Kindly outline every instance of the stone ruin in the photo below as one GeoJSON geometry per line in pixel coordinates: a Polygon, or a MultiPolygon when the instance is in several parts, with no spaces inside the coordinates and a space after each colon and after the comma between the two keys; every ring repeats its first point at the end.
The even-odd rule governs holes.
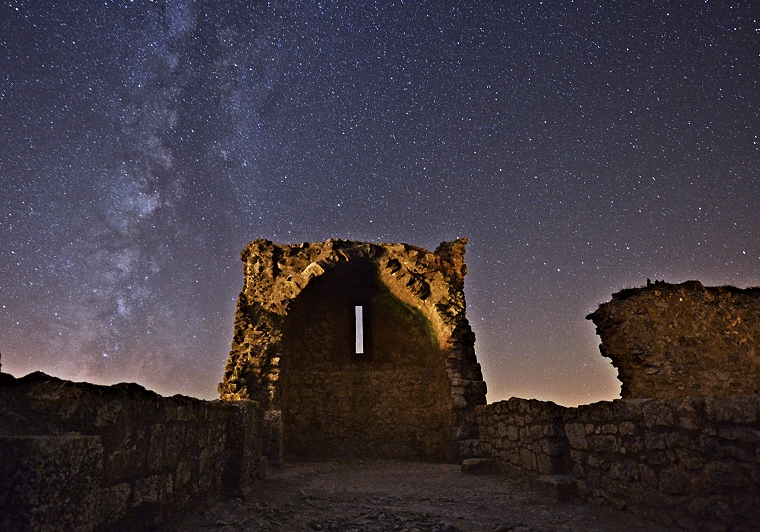
{"type": "Polygon", "coordinates": [[[466,319],[463,289],[465,239],[441,244],[434,253],[403,244],[374,244],[332,240],[319,244],[278,245],[262,239],[250,243],[242,253],[246,281],[238,302],[232,350],[219,392],[225,401],[208,402],[179,396],[163,398],[136,385],[99,386],[63,381],[36,372],[20,379],[0,374],[0,529],[111,529],[164,528],[214,496],[244,497],[269,459],[379,457],[453,461],[464,457],[463,471],[488,470],[521,476],[559,499],[574,497],[640,514],[669,527],[705,530],[760,530],[760,377],[757,342],[760,331],[760,288],[704,287],[697,280],[675,285],[658,282],[619,292],[590,315],[602,339],[601,351],[619,369],[624,398],[570,408],[543,401],[514,398],[486,405],[485,386],[474,352],[474,336],[466,319]]]}
{"type": "Polygon", "coordinates": [[[649,283],[644,287],[621,290],[589,316],[602,340],[601,353],[612,360],[622,383],[622,398],[569,408],[543,401],[514,398],[477,407],[482,462],[468,460],[470,467],[487,467],[531,477],[534,486],[561,498],[578,496],[594,504],[605,504],[639,514],[667,526],[691,530],[758,530],[760,526],[760,418],[760,358],[757,341],[760,331],[760,288],[705,287],[696,280],[679,284],[649,283]]]}
{"type": "Polygon", "coordinates": [[[660,398],[754,395],[760,394],[760,352],[757,341],[760,336],[760,288],[740,289],[728,286],[705,287],[698,281],[671,284],[657,281],[644,287],[621,290],[586,318],[592,320],[602,341],[600,348],[602,355],[609,358],[618,370],[622,387],[621,398],[660,398]]]}
{"type": "Polygon", "coordinates": [[[466,271],[464,260],[466,238],[443,243],[433,252],[405,244],[379,244],[330,239],[325,242],[282,245],[261,239],[249,243],[240,255],[244,265],[244,286],[238,300],[232,347],[219,393],[223,400],[254,399],[265,408],[273,436],[269,458],[306,459],[360,457],[406,458],[452,461],[475,453],[478,435],[475,407],[486,403],[486,387],[474,350],[474,335],[465,315],[464,278],[466,271]]]}
{"type": "Polygon", "coordinates": [[[252,401],[207,401],[183,396],[163,397],[136,384],[105,386],[67,381],[35,372],[19,378],[0,372],[0,531],[35,530],[171,530],[176,521],[216,497],[242,498],[263,471],[262,444],[263,411],[252,401]]]}

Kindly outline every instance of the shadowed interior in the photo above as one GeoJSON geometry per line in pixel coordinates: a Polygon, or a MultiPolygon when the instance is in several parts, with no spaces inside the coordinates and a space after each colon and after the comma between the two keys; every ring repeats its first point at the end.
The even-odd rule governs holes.
{"type": "Polygon", "coordinates": [[[311,283],[293,303],[283,329],[282,371],[274,406],[282,411],[284,457],[291,459],[343,457],[384,457],[450,460],[455,457],[451,436],[453,429],[450,392],[443,359],[428,322],[420,312],[400,302],[378,281],[376,273],[368,260],[358,260],[338,265],[311,283]],[[364,322],[364,353],[356,353],[355,308],[362,305],[364,322]]]}

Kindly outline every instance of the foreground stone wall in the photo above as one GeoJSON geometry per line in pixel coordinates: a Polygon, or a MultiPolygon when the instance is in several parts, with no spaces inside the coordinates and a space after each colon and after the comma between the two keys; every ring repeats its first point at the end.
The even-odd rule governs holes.
{"type": "Polygon", "coordinates": [[[625,507],[668,525],[674,524],[692,530],[708,528],[707,523],[716,529],[757,530],[760,523],[760,444],[760,396],[739,396],[694,399],[646,400],[625,400],[598,403],[569,410],[564,418],[580,495],[592,501],[604,501],[620,508],[625,507]]]}
{"type": "Polygon", "coordinates": [[[263,239],[250,242],[241,255],[244,265],[244,287],[239,297],[232,348],[219,391],[223,400],[256,399],[269,411],[280,411],[281,431],[281,452],[288,458],[325,458],[333,456],[382,457],[416,457],[426,459],[450,460],[473,453],[478,441],[474,407],[485,402],[486,387],[474,351],[474,336],[465,315],[464,282],[464,254],[466,239],[443,243],[433,252],[404,244],[378,244],[337,240],[284,246],[263,239]],[[365,352],[354,352],[354,306],[365,308],[365,352]]]}
{"type": "Polygon", "coordinates": [[[760,525],[760,436],[760,396],[737,396],[733,397],[658,399],[631,399],[596,403],[575,408],[564,408],[550,402],[516,399],[477,407],[482,454],[506,470],[520,470],[533,475],[567,474],[567,481],[574,483],[578,495],[591,502],[609,504],[617,508],[625,508],[664,524],[691,529],[757,530],[760,525]]]}
{"type": "Polygon", "coordinates": [[[651,283],[644,287],[623,290],[613,295],[612,299],[587,316],[595,325],[602,342],[600,347],[602,355],[609,358],[617,369],[622,386],[622,398],[660,398],[724,396],[760,393],[760,288],[740,289],[732,287],[705,287],[697,281],[689,281],[681,284],[651,283]]]}
{"type": "Polygon", "coordinates": [[[262,411],[250,400],[234,403],[210,402],[179,396],[164,398],[135,384],[122,384],[109,387],[63,381],[37,372],[19,379],[0,373],[0,530],[56,529],[78,530],[107,529],[139,529],[164,526],[178,516],[215,495],[239,495],[247,490],[249,482],[260,472],[262,411]]]}
{"type": "Polygon", "coordinates": [[[495,458],[499,464],[543,475],[568,473],[571,468],[568,443],[565,433],[563,417],[565,408],[550,402],[513,398],[503,401],[476,408],[480,434],[481,453],[485,456],[495,458]]]}
{"type": "Polygon", "coordinates": [[[739,289],[731,287],[705,287],[695,280],[676,285],[649,281],[646,287],[623,290],[589,316],[602,340],[601,351],[618,369],[623,399],[565,409],[551,402],[517,399],[477,407],[481,453],[501,469],[539,477],[538,485],[573,485],[577,494],[591,502],[627,508],[661,523],[690,529],[753,530],[760,528],[760,395],[760,353],[757,342],[760,331],[760,289],[739,289]]]}

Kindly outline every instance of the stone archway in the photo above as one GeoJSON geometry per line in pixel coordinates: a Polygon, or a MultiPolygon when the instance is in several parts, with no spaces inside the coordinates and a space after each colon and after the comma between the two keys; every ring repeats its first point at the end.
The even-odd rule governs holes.
{"type": "Polygon", "coordinates": [[[403,244],[375,244],[333,240],[318,244],[278,245],[265,240],[252,241],[241,254],[244,264],[245,285],[238,302],[232,350],[219,391],[224,400],[248,398],[260,401],[277,419],[281,415],[285,458],[303,459],[333,457],[396,457],[452,460],[470,455],[477,442],[474,407],[485,402],[485,384],[474,354],[474,337],[465,316],[463,278],[466,271],[463,258],[465,239],[443,244],[433,253],[403,244]],[[358,305],[365,311],[366,350],[359,355],[355,348],[354,308],[358,305]]]}

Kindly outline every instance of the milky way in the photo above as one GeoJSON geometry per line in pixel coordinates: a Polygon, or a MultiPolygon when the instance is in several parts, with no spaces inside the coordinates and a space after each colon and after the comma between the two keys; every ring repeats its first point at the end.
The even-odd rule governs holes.
{"type": "Polygon", "coordinates": [[[517,396],[552,400],[569,405],[618,397],[616,371],[599,353],[594,328],[583,317],[620,288],[644,284],[645,278],[749,286],[760,285],[760,22],[753,2],[629,2],[599,6],[568,2],[286,2],[130,1],[25,2],[9,0],[0,5],[0,347],[3,369],[19,376],[38,369],[60,377],[106,383],[132,380],[165,394],[180,393],[213,399],[229,349],[235,300],[243,279],[238,254],[247,241],[261,237],[284,243],[338,238],[408,243],[434,250],[440,241],[468,236],[466,298],[491,401],[517,396]]]}

